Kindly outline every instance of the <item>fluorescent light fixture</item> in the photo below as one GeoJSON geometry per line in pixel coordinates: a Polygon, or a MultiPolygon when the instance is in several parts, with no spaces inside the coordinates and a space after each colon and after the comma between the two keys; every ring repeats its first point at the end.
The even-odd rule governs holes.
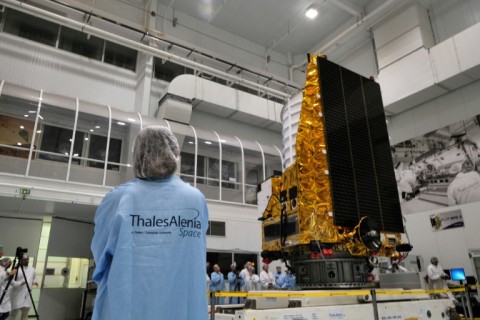
{"type": "Polygon", "coordinates": [[[29,110],[28,113],[32,113],[33,114],[37,112],[38,111],[33,110],[29,110]]]}
{"type": "Polygon", "coordinates": [[[98,125],[95,126],[96,129],[100,129],[100,126],[98,125]]]}
{"type": "Polygon", "coordinates": [[[306,11],[305,15],[310,19],[314,19],[318,14],[318,10],[314,7],[309,7],[306,11]]]}
{"type": "Polygon", "coordinates": [[[211,145],[213,143],[210,141],[205,141],[205,144],[211,145]]]}
{"type": "Polygon", "coordinates": [[[76,153],[72,156],[77,157],[78,157],[78,155],[80,154],[76,153]]]}
{"type": "Polygon", "coordinates": [[[187,142],[190,144],[194,144],[194,142],[192,141],[187,142]]]}
{"type": "Polygon", "coordinates": [[[225,143],[227,141],[223,139],[220,139],[221,144],[222,143],[225,143]]]}
{"type": "Polygon", "coordinates": [[[21,124],[20,129],[24,129],[24,126],[22,125],[21,124]]]}
{"type": "Polygon", "coordinates": [[[40,130],[35,131],[38,133],[39,133],[43,132],[40,130]]]}
{"type": "Polygon", "coordinates": [[[45,119],[40,115],[37,116],[42,120],[45,119]]]}
{"type": "Polygon", "coordinates": [[[127,120],[131,122],[135,122],[136,120],[132,118],[128,118],[127,120]]]}
{"type": "Polygon", "coordinates": [[[19,146],[23,145],[19,142],[17,142],[17,145],[19,146]]]}
{"type": "Polygon", "coordinates": [[[83,140],[88,141],[90,139],[87,137],[83,140]]]}
{"type": "Polygon", "coordinates": [[[25,114],[24,117],[28,118],[30,116],[27,114],[25,114]]]}
{"type": "Polygon", "coordinates": [[[88,131],[93,132],[94,132],[94,129],[91,129],[88,131]]]}
{"type": "Polygon", "coordinates": [[[117,124],[121,126],[124,126],[125,124],[125,122],[118,121],[117,124]]]}

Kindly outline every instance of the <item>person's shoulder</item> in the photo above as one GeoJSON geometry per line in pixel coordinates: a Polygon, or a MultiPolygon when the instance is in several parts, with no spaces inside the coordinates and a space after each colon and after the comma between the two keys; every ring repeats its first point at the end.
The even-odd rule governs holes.
{"type": "MultiPolygon", "coordinates": [[[[118,204],[127,190],[137,183],[135,178],[134,180],[132,180],[117,186],[106,194],[103,199],[99,207],[100,208],[107,208],[113,205],[114,206],[118,204]]],[[[98,213],[98,208],[97,211],[98,213]]]]}
{"type": "Polygon", "coordinates": [[[134,179],[132,180],[131,180],[122,184],[118,185],[108,193],[107,194],[106,196],[114,196],[122,194],[126,191],[133,186],[138,183],[138,179],[134,179]]]}
{"type": "Polygon", "coordinates": [[[198,189],[190,185],[189,183],[185,182],[178,177],[174,176],[173,175],[172,180],[178,187],[180,189],[185,192],[195,195],[201,198],[205,198],[203,193],[198,189]]]}

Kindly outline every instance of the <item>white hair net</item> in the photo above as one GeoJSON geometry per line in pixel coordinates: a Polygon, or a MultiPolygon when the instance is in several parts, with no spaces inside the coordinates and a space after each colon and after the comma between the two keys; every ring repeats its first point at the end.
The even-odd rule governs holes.
{"type": "Polygon", "coordinates": [[[7,258],[4,258],[0,260],[0,266],[5,267],[11,262],[11,259],[7,258]]]}
{"type": "Polygon", "coordinates": [[[179,148],[177,140],[173,133],[167,127],[157,126],[153,126],[142,129],[137,136],[134,144],[133,167],[135,176],[142,179],[149,178],[155,179],[167,177],[173,175],[177,167],[177,161],[179,153],[179,148]]]}

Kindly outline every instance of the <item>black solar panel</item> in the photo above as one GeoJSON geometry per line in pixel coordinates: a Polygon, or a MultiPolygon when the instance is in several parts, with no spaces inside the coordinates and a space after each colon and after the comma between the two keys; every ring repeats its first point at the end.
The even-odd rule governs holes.
{"type": "Polygon", "coordinates": [[[379,86],[375,82],[322,58],[318,58],[322,102],[324,111],[325,127],[332,190],[335,224],[339,226],[354,227],[362,216],[367,216],[379,224],[382,231],[397,232],[403,232],[403,226],[385,119],[379,86]]]}

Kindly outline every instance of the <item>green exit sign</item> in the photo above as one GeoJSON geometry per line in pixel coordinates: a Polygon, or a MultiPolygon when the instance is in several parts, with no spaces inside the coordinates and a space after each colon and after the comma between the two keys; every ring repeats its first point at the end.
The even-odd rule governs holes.
{"type": "Polygon", "coordinates": [[[20,194],[23,195],[30,195],[30,191],[31,191],[30,189],[22,188],[20,190],[20,194]]]}

